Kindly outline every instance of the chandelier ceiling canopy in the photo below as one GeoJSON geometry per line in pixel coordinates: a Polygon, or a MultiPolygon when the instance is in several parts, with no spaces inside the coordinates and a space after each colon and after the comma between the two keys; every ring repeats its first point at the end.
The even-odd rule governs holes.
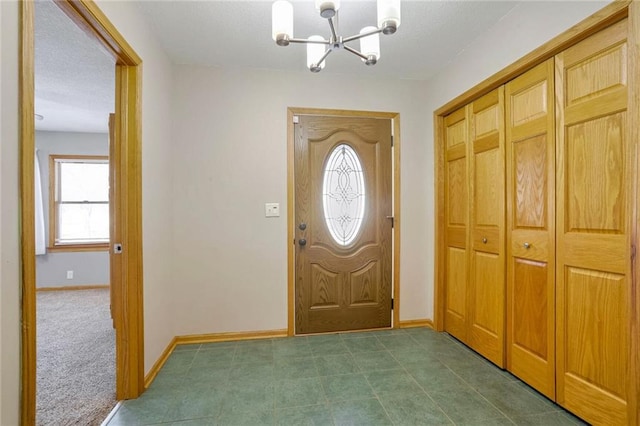
{"type": "Polygon", "coordinates": [[[307,44],[307,67],[313,72],[320,72],[325,66],[327,56],[335,50],[343,49],[361,58],[366,65],[375,65],[380,58],[380,44],[379,37],[380,33],[387,35],[394,34],[400,26],[401,19],[400,8],[400,0],[377,0],[377,26],[367,26],[361,29],[359,34],[343,37],[339,35],[337,18],[341,0],[328,1],[324,0],[315,0],[315,5],[321,17],[327,19],[331,31],[328,40],[319,35],[313,35],[305,39],[293,38],[293,5],[287,0],[276,0],[272,6],[272,38],[280,46],[287,46],[291,43],[298,43],[307,44]],[[345,44],[356,40],[360,40],[360,51],[345,44]]]}

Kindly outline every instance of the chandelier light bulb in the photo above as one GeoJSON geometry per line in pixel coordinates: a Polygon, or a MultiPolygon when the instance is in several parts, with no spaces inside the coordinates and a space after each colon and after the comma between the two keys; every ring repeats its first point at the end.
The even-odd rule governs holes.
{"type": "MultiPolygon", "coordinates": [[[[325,45],[316,43],[308,43],[307,46],[307,67],[313,72],[319,72],[325,67],[326,61],[323,60],[320,64],[318,63],[325,53],[325,45]]],[[[313,35],[308,38],[309,41],[322,41],[325,39],[321,36],[317,35],[313,35]]]]}
{"type": "MultiPolygon", "coordinates": [[[[360,50],[363,55],[367,57],[367,59],[362,58],[363,62],[367,65],[375,65],[380,57],[380,44],[379,35],[380,34],[376,33],[360,38],[360,50]]],[[[368,26],[363,28],[360,32],[360,35],[370,33],[377,30],[377,28],[372,26],[368,26]]]]}
{"type": "Polygon", "coordinates": [[[272,6],[272,38],[278,45],[285,46],[289,44],[289,39],[293,37],[293,6],[288,0],[276,0],[272,6]]]}
{"type": "Polygon", "coordinates": [[[401,21],[400,0],[377,0],[377,6],[378,28],[382,30],[383,34],[392,34],[396,32],[400,25],[401,21]]]}
{"type": "Polygon", "coordinates": [[[334,17],[336,13],[340,7],[340,0],[315,0],[315,5],[316,9],[320,11],[320,15],[324,18],[328,19],[334,17]]]}

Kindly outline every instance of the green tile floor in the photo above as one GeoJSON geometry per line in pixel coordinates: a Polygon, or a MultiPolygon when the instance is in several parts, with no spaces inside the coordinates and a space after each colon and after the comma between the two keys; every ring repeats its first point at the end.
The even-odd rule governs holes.
{"type": "Polygon", "coordinates": [[[172,354],[148,390],[138,399],[124,402],[109,422],[109,426],[166,424],[175,425],[445,425],[572,425],[584,423],[530,388],[510,374],[497,368],[449,336],[423,328],[392,330],[178,346],[172,354]]]}

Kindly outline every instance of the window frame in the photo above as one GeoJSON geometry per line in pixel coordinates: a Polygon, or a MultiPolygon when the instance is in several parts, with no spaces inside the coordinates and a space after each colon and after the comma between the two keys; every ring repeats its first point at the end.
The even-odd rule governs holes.
{"type": "Polygon", "coordinates": [[[63,243],[57,242],[59,207],[60,203],[56,200],[58,171],[56,162],[60,162],[60,160],[67,160],[71,162],[96,161],[102,163],[110,164],[108,155],[74,155],[52,154],[49,157],[49,221],[48,244],[47,250],[51,252],[61,252],[104,251],[109,251],[109,241],[103,242],[85,242],[63,243]]]}

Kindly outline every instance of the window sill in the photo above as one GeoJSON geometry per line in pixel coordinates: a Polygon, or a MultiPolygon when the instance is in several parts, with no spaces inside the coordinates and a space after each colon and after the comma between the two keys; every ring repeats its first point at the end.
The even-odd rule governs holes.
{"type": "Polygon", "coordinates": [[[47,247],[47,252],[88,252],[105,251],[109,251],[109,243],[98,243],[96,244],[73,244],[59,245],[47,247]]]}

